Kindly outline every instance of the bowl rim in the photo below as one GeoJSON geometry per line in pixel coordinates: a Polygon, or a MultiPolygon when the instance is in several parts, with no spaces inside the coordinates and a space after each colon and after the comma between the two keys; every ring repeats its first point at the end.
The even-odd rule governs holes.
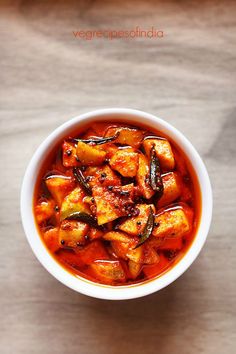
{"type": "Polygon", "coordinates": [[[154,115],[143,111],[127,108],[105,108],[88,112],[77,116],[67,121],[54,130],[39,146],[33,155],[28,165],[22,182],[20,204],[21,214],[21,218],[25,234],[33,252],[39,261],[49,273],[66,286],[80,293],[96,298],[111,300],[124,300],[142,297],[160,290],[170,284],[183,274],[191,265],[200,252],[206,240],[209,230],[211,224],[213,203],[211,183],[205,166],[200,156],[194,147],[186,137],[177,129],[173,125],[154,115]],[[47,150],[58,143],[59,140],[66,136],[66,132],[72,130],[77,123],[85,124],[96,119],[105,120],[108,118],[114,119],[138,122],[141,118],[143,123],[147,125],[155,124],[156,129],[166,134],[183,150],[192,165],[197,177],[201,194],[201,214],[199,226],[194,240],[185,255],[167,272],[160,276],[150,280],[135,284],[130,285],[114,286],[105,285],[93,282],[81,277],[74,276],[56,261],[46,248],[39,234],[34,218],[32,205],[37,174],[36,172],[39,164],[42,163],[42,157],[47,150]]]}

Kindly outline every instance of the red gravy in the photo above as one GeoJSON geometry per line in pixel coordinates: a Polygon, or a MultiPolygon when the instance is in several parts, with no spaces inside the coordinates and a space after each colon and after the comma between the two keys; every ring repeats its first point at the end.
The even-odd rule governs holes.
{"type": "Polygon", "coordinates": [[[143,282],[161,275],[170,269],[185,255],[193,241],[198,227],[201,211],[201,195],[196,175],[186,156],[174,142],[159,132],[140,125],[132,125],[122,122],[106,122],[90,124],[64,138],[48,156],[39,172],[34,195],[34,213],[37,226],[45,247],[58,262],[71,273],[98,283],[113,285],[124,285],[143,282]]]}

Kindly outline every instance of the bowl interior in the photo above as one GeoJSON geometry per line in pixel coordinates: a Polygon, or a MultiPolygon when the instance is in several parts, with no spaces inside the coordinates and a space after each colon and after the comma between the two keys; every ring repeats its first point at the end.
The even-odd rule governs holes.
{"type": "Polygon", "coordinates": [[[197,152],[191,144],[179,131],[169,124],[161,119],[147,113],[139,111],[127,109],[105,109],[88,113],[74,118],[65,123],[50,134],[39,147],[33,156],[29,164],[24,177],[21,194],[21,212],[23,225],[28,240],[35,255],[46,269],[61,282],[71,288],[86,295],[104,299],[114,299],[114,300],[135,298],[149,294],[166,286],[172,282],[182,274],[191,264],[197,256],[201,249],[207,236],[211,220],[212,206],[212,198],[210,182],[206,169],[200,157],[197,152]],[[195,171],[199,184],[201,192],[201,207],[202,213],[199,226],[194,240],[187,252],[170,270],[159,277],[151,280],[140,283],[130,285],[112,286],[95,283],[81,277],[74,276],[65,269],[54,259],[46,248],[41,239],[34,221],[33,208],[33,201],[35,185],[37,180],[38,174],[46,158],[65,137],[71,135],[78,127],[105,120],[114,121],[123,121],[128,123],[147,126],[151,130],[157,130],[167,136],[176,143],[185,154],[195,171]]]}

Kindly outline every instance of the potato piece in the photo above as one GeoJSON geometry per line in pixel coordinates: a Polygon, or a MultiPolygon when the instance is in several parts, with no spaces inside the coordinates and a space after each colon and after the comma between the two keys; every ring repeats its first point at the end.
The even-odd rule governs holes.
{"type": "Polygon", "coordinates": [[[169,238],[182,237],[182,236],[190,231],[191,227],[189,220],[184,209],[179,207],[175,209],[171,209],[164,211],[155,217],[155,222],[158,226],[154,227],[152,235],[156,237],[162,237],[169,238]]]}
{"type": "Polygon", "coordinates": [[[126,260],[128,260],[127,254],[130,248],[133,249],[135,247],[135,243],[128,242],[112,241],[111,242],[111,246],[114,252],[117,257],[126,260]]]}
{"type": "Polygon", "coordinates": [[[119,135],[115,141],[115,142],[123,145],[127,145],[137,148],[140,146],[143,139],[143,131],[139,130],[135,128],[123,127],[112,127],[108,129],[105,135],[107,137],[114,136],[118,131],[119,133],[119,135]]]}
{"type": "Polygon", "coordinates": [[[77,186],[69,195],[67,195],[62,203],[60,213],[60,219],[62,220],[66,218],[71,214],[77,212],[81,212],[89,214],[91,214],[91,212],[88,204],[83,201],[85,194],[81,187],[77,186]]]}
{"type": "Polygon", "coordinates": [[[59,237],[59,229],[57,228],[53,228],[43,233],[43,237],[45,242],[47,246],[51,252],[55,252],[60,248],[59,237]]]}
{"type": "Polygon", "coordinates": [[[98,224],[101,225],[107,223],[116,219],[120,217],[120,211],[117,209],[115,209],[115,205],[112,200],[109,193],[106,190],[105,193],[103,187],[96,187],[96,193],[94,189],[93,194],[95,200],[97,211],[96,213],[97,215],[98,224]],[[104,192],[104,196],[103,193],[103,191],[104,192]]]}
{"type": "Polygon", "coordinates": [[[128,242],[113,241],[112,240],[111,245],[114,251],[118,258],[121,258],[125,260],[131,259],[133,261],[137,263],[142,263],[143,257],[143,251],[142,246],[139,247],[135,249],[134,248],[136,244],[136,243],[132,241],[128,242]]]}
{"type": "Polygon", "coordinates": [[[157,208],[159,208],[167,205],[174,201],[180,196],[181,192],[181,180],[179,175],[175,172],[170,172],[162,176],[163,187],[164,187],[163,193],[162,197],[158,200],[157,204],[157,208]]]}
{"type": "Polygon", "coordinates": [[[93,276],[98,280],[103,282],[107,284],[111,284],[117,282],[117,281],[121,282],[125,282],[126,278],[124,271],[119,261],[118,260],[106,261],[102,261],[98,260],[91,264],[90,266],[93,276]]]}
{"type": "Polygon", "coordinates": [[[130,275],[132,279],[136,279],[140,273],[142,269],[142,264],[137,263],[132,261],[133,260],[129,260],[128,265],[130,275]]]}
{"type": "Polygon", "coordinates": [[[148,182],[150,170],[147,158],[142,154],[139,154],[139,161],[137,173],[136,178],[139,189],[142,194],[144,198],[149,199],[155,194],[148,182]]]}
{"type": "Polygon", "coordinates": [[[112,241],[111,244],[117,256],[125,260],[131,260],[136,263],[141,264],[152,264],[158,262],[159,258],[157,254],[148,244],[144,244],[139,247],[134,249],[136,243],[138,242],[131,241],[129,244],[128,242],[112,241]]]}
{"type": "Polygon", "coordinates": [[[159,257],[155,250],[147,245],[149,244],[144,244],[136,249],[130,250],[127,253],[127,257],[131,260],[137,263],[146,264],[153,264],[158,262],[159,261],[159,257]]]}
{"type": "Polygon", "coordinates": [[[108,165],[104,165],[106,166],[98,167],[88,167],[84,173],[85,174],[83,175],[89,179],[88,184],[92,187],[99,185],[106,186],[119,186],[121,185],[121,181],[120,179],[108,165]]]}
{"type": "Polygon", "coordinates": [[[76,149],[75,144],[70,142],[64,141],[63,145],[62,146],[62,158],[63,166],[68,167],[76,167],[81,165],[81,162],[78,161],[76,153],[76,149]]]}
{"type": "Polygon", "coordinates": [[[153,204],[147,205],[149,204],[140,204],[136,205],[136,207],[139,211],[139,215],[138,216],[129,218],[123,222],[118,226],[119,230],[120,230],[128,234],[136,236],[142,232],[147,222],[149,213],[150,211],[150,206],[151,206],[155,214],[155,208],[153,204]]]}
{"type": "Polygon", "coordinates": [[[84,244],[85,242],[85,237],[87,234],[89,230],[89,225],[83,222],[72,220],[63,220],[61,224],[59,232],[59,241],[62,247],[70,247],[74,248],[78,246],[80,244],[84,244]]]}
{"type": "Polygon", "coordinates": [[[79,141],[77,147],[76,152],[77,156],[81,162],[83,164],[93,166],[101,165],[104,161],[106,157],[106,151],[105,151],[99,146],[93,146],[79,141]]]}
{"type": "Polygon", "coordinates": [[[73,189],[75,184],[72,178],[65,176],[51,176],[47,178],[45,182],[47,187],[53,198],[59,206],[60,206],[65,196],[73,189]]]}
{"type": "Polygon", "coordinates": [[[153,145],[154,145],[156,153],[160,161],[161,167],[164,171],[169,171],[174,169],[175,163],[174,157],[170,143],[165,139],[147,139],[143,141],[143,146],[146,153],[149,158],[150,154],[150,151],[153,145]]]}
{"type": "Polygon", "coordinates": [[[91,242],[81,250],[76,251],[76,252],[81,260],[84,264],[89,265],[93,262],[97,260],[109,260],[109,256],[104,246],[100,240],[97,239],[91,242]]]}
{"type": "Polygon", "coordinates": [[[40,224],[48,219],[53,216],[54,212],[55,203],[51,200],[47,200],[46,198],[38,202],[35,208],[35,213],[37,222],[40,224]]]}
{"type": "Polygon", "coordinates": [[[96,213],[99,226],[100,225],[107,223],[127,214],[127,210],[126,207],[132,205],[133,201],[134,188],[133,184],[118,187],[114,187],[111,191],[106,187],[94,186],[92,190],[95,201],[97,211],[96,213]]]}
{"type": "MultiPolygon", "coordinates": [[[[132,237],[125,234],[121,232],[113,231],[109,231],[111,232],[108,232],[103,235],[103,239],[107,240],[108,241],[118,241],[126,243],[128,242],[129,243],[133,241],[132,237]]],[[[137,240],[138,242],[138,239],[137,240]]]]}
{"type": "Polygon", "coordinates": [[[137,174],[139,155],[132,149],[129,148],[125,149],[121,149],[116,152],[112,157],[109,162],[112,169],[117,171],[124,177],[133,177],[137,174]]]}

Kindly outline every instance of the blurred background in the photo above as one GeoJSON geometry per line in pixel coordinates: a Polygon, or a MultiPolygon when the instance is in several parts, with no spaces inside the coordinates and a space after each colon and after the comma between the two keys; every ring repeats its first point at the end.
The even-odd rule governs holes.
{"type": "Polygon", "coordinates": [[[0,220],[1,241],[0,254],[0,295],[1,299],[0,338],[1,354],[64,353],[96,354],[145,353],[180,353],[234,354],[236,349],[236,321],[235,280],[236,260],[235,223],[236,131],[236,41],[236,1],[143,1],[115,0],[54,1],[6,0],[0,2],[0,127],[1,167],[0,182],[2,202],[0,220]],[[112,302],[93,299],[78,294],[60,284],[44,270],[32,253],[24,235],[20,220],[19,205],[20,187],[25,169],[33,152],[52,130],[75,115],[95,109],[112,106],[141,109],[161,117],[182,131],[193,143],[205,161],[211,178],[214,195],[214,211],[212,227],[205,247],[191,268],[179,279],[167,288],[148,297],[130,301],[112,302]],[[83,30],[130,30],[138,26],[144,30],[152,27],[165,31],[162,39],[137,38],[133,39],[104,39],[82,40],[74,37],[73,31],[83,30]]]}

